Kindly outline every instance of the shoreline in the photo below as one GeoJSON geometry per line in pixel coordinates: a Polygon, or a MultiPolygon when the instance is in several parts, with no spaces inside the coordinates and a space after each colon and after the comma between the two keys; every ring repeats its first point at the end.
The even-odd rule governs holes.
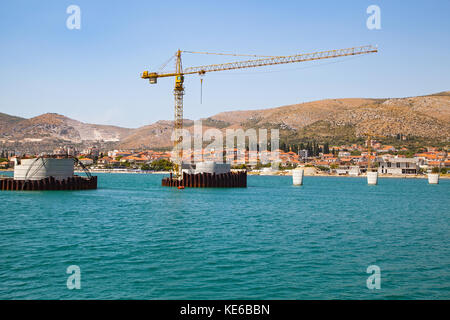
{"type": "MultiPolygon", "coordinates": [[[[426,179],[428,178],[426,174],[420,175],[388,175],[380,174],[379,173],[378,178],[382,178],[405,179],[426,179]]],[[[328,174],[304,174],[304,177],[330,177],[353,178],[367,178],[367,176],[365,175],[348,175],[328,174]]],[[[248,172],[248,175],[257,176],[292,176],[292,173],[288,172],[286,173],[282,173],[276,172],[272,174],[264,174],[248,172]]],[[[440,175],[439,179],[450,179],[450,174],[445,174],[447,175],[440,175]]]]}
{"type": "MultiPolygon", "coordinates": [[[[116,171],[112,170],[108,171],[96,170],[91,170],[90,173],[114,173],[137,174],[170,174],[169,171],[148,172],[142,171],[116,171]]],[[[381,178],[411,179],[427,179],[427,174],[421,175],[385,175],[379,174],[378,177],[381,178]]],[[[366,175],[361,175],[355,176],[351,175],[323,174],[305,174],[304,177],[330,177],[353,178],[366,178],[366,175]]],[[[277,172],[273,174],[261,174],[258,172],[253,172],[249,171],[246,173],[250,176],[292,176],[292,172],[277,172]]],[[[440,179],[450,179],[450,174],[445,175],[440,175],[440,179]]],[[[82,171],[74,171],[77,173],[85,173],[82,171]]]]}
{"type": "MultiPolygon", "coordinates": [[[[147,171],[119,170],[90,170],[90,174],[100,173],[123,174],[151,174],[164,175],[168,175],[171,173],[168,171],[153,171],[145,172],[147,171]]],[[[427,179],[427,174],[419,175],[387,175],[379,174],[377,178],[402,179],[427,179]]],[[[329,177],[352,178],[367,178],[367,175],[348,175],[326,174],[304,174],[305,177],[329,177]]],[[[252,176],[292,176],[292,172],[275,172],[272,174],[262,174],[259,172],[253,172],[249,171],[247,175],[252,176]]],[[[439,179],[450,179],[450,173],[445,175],[440,175],[439,179]]],[[[12,172],[15,170],[9,169],[0,169],[0,176],[2,172],[12,172]]],[[[74,173],[80,174],[84,174],[84,171],[75,170],[74,173]]]]}

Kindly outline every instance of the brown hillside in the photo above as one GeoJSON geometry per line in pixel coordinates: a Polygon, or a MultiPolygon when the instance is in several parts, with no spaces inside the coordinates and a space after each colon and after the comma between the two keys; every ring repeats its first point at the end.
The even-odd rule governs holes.
{"type": "MultiPolygon", "coordinates": [[[[227,129],[270,128],[280,129],[282,139],[287,139],[293,143],[304,140],[351,142],[362,137],[365,132],[371,132],[388,137],[400,135],[432,145],[438,143],[448,143],[450,139],[450,91],[423,96],[402,98],[372,99],[359,98],[343,99],[330,99],[291,105],[268,109],[223,112],[202,120],[204,130],[215,128],[223,131],[227,129]]],[[[74,143],[81,144],[98,141],[107,142],[108,146],[126,149],[168,148],[172,146],[171,137],[173,125],[171,121],[161,121],[136,129],[130,129],[118,127],[83,123],[57,114],[45,114],[29,119],[15,117],[0,113],[0,142],[12,145],[17,149],[28,139],[42,139],[50,148],[65,143],[74,143]]],[[[185,128],[193,134],[193,120],[185,120],[185,128]]]]}

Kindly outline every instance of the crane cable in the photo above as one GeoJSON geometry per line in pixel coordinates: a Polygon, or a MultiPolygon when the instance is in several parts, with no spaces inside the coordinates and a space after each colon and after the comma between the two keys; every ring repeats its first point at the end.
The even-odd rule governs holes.
{"type": "Polygon", "coordinates": [[[278,58],[283,56],[274,56],[264,55],[246,54],[242,54],[226,53],[222,53],[204,52],[186,51],[182,51],[183,53],[200,54],[218,55],[233,56],[253,57],[272,58],[278,58]]]}
{"type": "MultiPolygon", "coordinates": [[[[240,73],[233,73],[233,75],[239,74],[240,75],[244,75],[266,73],[274,73],[290,71],[295,70],[307,69],[320,66],[337,63],[343,62],[361,57],[356,55],[355,57],[351,57],[346,59],[314,65],[287,70],[275,70],[258,72],[240,73]]],[[[235,56],[259,57],[275,58],[282,57],[280,56],[274,56],[252,55],[239,54],[225,53],[220,53],[202,52],[186,51],[182,51],[183,53],[202,54],[220,55],[235,56]]],[[[200,74],[200,104],[202,104],[203,78],[204,74],[200,74]]],[[[174,56],[173,56],[163,65],[162,69],[167,65],[174,56]]]]}
{"type": "Polygon", "coordinates": [[[161,66],[158,70],[157,72],[160,73],[169,63],[175,56],[176,55],[173,55],[162,65],[161,66]]]}
{"type": "Polygon", "coordinates": [[[200,104],[202,104],[202,91],[203,79],[201,76],[200,81],[200,85],[201,83],[200,90],[200,104]]]}
{"type": "MultiPolygon", "coordinates": [[[[247,72],[232,73],[232,75],[248,75],[255,74],[272,73],[276,73],[289,71],[307,69],[315,67],[318,67],[330,64],[345,62],[352,59],[361,58],[361,56],[354,56],[356,57],[352,57],[338,61],[329,62],[325,63],[319,64],[303,67],[286,70],[276,70],[257,72],[247,72]]],[[[204,74],[200,74],[200,85],[201,83],[200,90],[200,104],[202,104],[202,92],[203,78],[204,74]]]]}

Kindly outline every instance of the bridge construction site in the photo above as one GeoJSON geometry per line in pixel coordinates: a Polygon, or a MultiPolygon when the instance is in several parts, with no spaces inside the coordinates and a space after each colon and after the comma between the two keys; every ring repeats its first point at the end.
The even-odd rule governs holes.
{"type": "MultiPolygon", "coordinates": [[[[192,173],[184,170],[182,161],[183,155],[183,151],[182,147],[183,139],[182,131],[183,127],[183,112],[184,78],[187,75],[192,75],[196,74],[202,76],[209,72],[224,71],[277,65],[311,61],[366,54],[374,53],[378,52],[378,48],[371,45],[364,46],[294,55],[284,56],[271,56],[247,55],[224,53],[198,52],[178,50],[162,68],[163,68],[173,59],[175,59],[175,70],[168,72],[154,72],[144,71],[141,75],[141,79],[148,79],[150,84],[157,84],[158,78],[173,77],[175,81],[173,93],[175,101],[174,112],[174,142],[172,159],[175,165],[173,172],[170,177],[162,180],[162,186],[171,186],[180,188],[201,186],[206,187],[246,187],[246,176],[238,174],[240,180],[244,178],[245,182],[239,183],[235,183],[236,174],[230,174],[223,176],[224,173],[218,174],[214,172],[201,172],[192,173]],[[219,64],[215,64],[183,68],[182,61],[182,54],[184,53],[256,57],[257,59],[246,60],[219,64]],[[197,176],[204,173],[208,175],[197,176]]],[[[228,172],[230,172],[229,165],[228,172]]]]}

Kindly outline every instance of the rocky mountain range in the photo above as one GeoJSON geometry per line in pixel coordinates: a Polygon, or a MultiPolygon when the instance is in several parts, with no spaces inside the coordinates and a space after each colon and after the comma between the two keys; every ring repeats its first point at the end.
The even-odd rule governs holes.
{"type": "MultiPolygon", "coordinates": [[[[402,98],[370,99],[359,98],[322,100],[267,109],[257,110],[223,112],[210,117],[203,119],[203,129],[216,128],[224,131],[228,129],[269,128],[279,128],[281,139],[295,144],[302,141],[310,141],[338,143],[350,143],[363,139],[365,132],[371,132],[379,136],[392,137],[406,137],[408,141],[418,141],[429,145],[448,144],[450,140],[450,91],[430,95],[402,98]]],[[[85,146],[96,145],[102,148],[143,149],[152,148],[156,149],[171,148],[172,121],[163,120],[135,129],[84,123],[58,114],[50,113],[27,119],[0,113],[0,148],[13,149],[25,152],[50,151],[59,146],[72,145],[80,148],[85,146]]],[[[186,129],[193,131],[193,120],[185,120],[184,125],[186,129]]]]}

